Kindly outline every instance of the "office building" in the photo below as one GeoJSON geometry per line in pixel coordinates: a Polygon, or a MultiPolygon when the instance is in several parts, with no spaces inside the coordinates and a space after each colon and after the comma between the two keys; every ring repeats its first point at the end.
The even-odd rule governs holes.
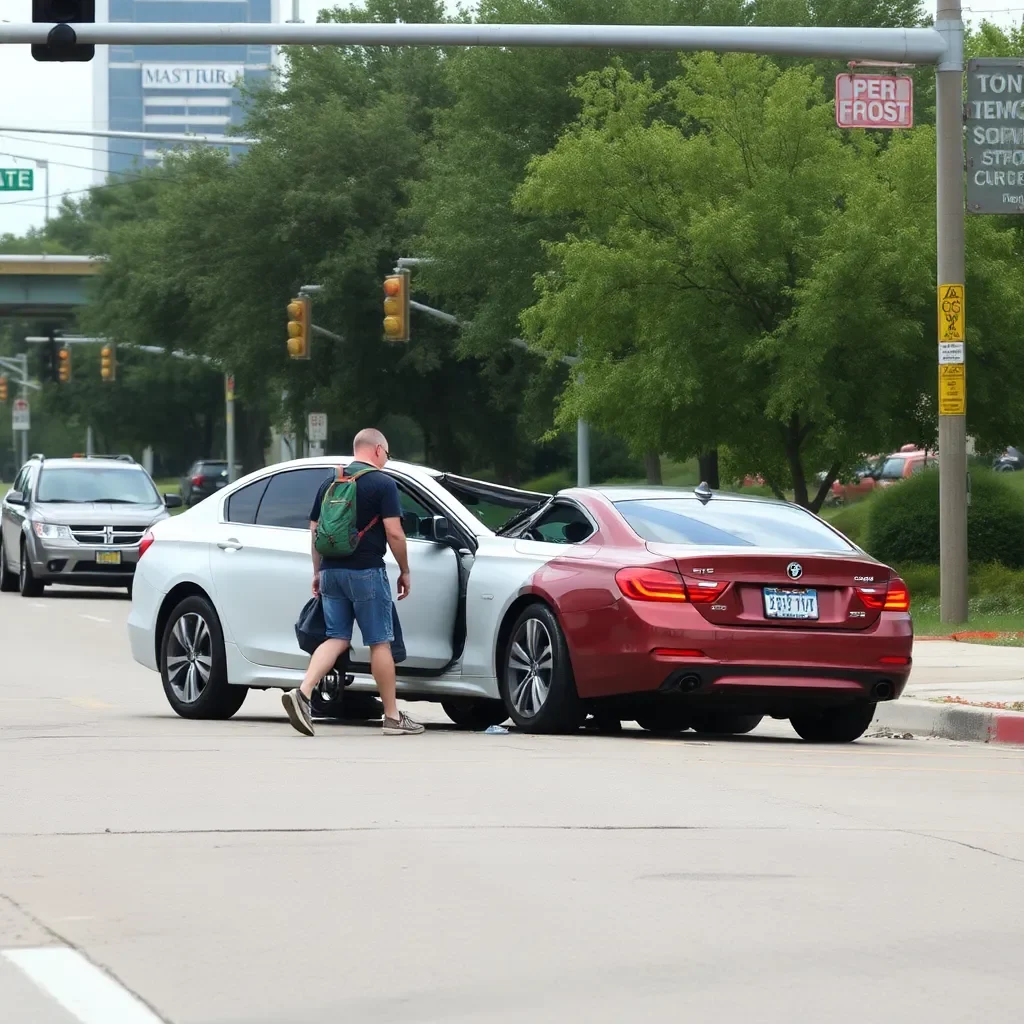
{"type": "MultiPolygon", "coordinates": [[[[242,95],[239,86],[269,79],[275,56],[274,46],[220,45],[196,46],[170,45],[98,45],[94,65],[94,127],[101,130],[183,134],[226,135],[229,128],[243,122],[242,95]]],[[[279,0],[97,0],[97,21],[151,23],[184,22],[192,23],[277,22],[279,0]]],[[[157,164],[162,150],[175,146],[173,142],[111,139],[97,141],[95,166],[99,178],[157,164]]],[[[241,152],[242,147],[231,147],[232,152],[241,152]]]]}

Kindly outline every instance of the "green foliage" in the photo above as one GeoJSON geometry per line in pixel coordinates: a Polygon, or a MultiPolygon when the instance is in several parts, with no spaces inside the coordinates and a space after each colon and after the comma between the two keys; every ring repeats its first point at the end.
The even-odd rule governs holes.
{"type": "MultiPolygon", "coordinates": [[[[939,563],[939,474],[935,471],[926,471],[883,491],[864,504],[871,508],[865,547],[874,556],[890,564],[939,563]]],[[[980,470],[972,474],[971,503],[968,512],[968,537],[969,557],[973,563],[998,563],[1013,569],[1024,569],[1024,496],[1000,474],[980,470]]]]}

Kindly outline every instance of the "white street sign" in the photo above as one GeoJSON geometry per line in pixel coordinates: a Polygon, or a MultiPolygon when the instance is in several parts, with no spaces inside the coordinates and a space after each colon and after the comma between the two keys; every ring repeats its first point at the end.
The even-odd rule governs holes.
{"type": "Polygon", "coordinates": [[[28,431],[30,428],[30,407],[28,401],[19,397],[13,402],[12,411],[12,429],[15,431],[28,431]]]}
{"type": "Polygon", "coordinates": [[[327,438],[328,424],[327,414],[314,412],[308,415],[307,435],[307,439],[312,443],[326,442],[327,438]]]}
{"type": "Polygon", "coordinates": [[[965,362],[965,347],[964,342],[939,342],[939,365],[960,364],[965,362]]]}

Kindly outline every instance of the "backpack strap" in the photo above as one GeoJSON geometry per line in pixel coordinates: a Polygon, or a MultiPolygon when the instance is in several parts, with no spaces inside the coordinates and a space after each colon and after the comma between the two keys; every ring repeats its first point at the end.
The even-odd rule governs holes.
{"type": "MultiPolygon", "coordinates": [[[[358,471],[350,476],[342,477],[338,479],[346,479],[354,482],[367,473],[378,472],[377,468],[372,466],[368,466],[358,471]]],[[[357,544],[360,542],[366,533],[381,521],[381,516],[378,515],[373,518],[364,529],[357,532],[357,544]]],[[[339,473],[345,473],[345,468],[339,466],[339,473]]]]}

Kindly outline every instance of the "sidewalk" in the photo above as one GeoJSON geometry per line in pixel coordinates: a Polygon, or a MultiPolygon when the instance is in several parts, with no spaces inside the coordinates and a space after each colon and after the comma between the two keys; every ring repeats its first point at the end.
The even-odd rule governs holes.
{"type": "Polygon", "coordinates": [[[1024,744],[1024,712],[1008,709],[1015,706],[1024,709],[1024,648],[992,646],[951,641],[921,639],[915,642],[913,671],[903,697],[899,701],[880,704],[871,731],[939,737],[961,741],[1024,744]]]}

